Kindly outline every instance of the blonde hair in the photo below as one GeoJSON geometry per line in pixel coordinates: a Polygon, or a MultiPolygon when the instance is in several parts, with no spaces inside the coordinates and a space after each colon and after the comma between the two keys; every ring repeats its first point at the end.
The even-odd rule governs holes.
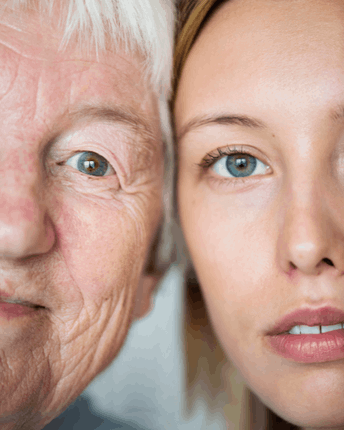
{"type": "MultiPolygon", "coordinates": [[[[220,345],[212,328],[200,287],[190,261],[186,247],[179,229],[178,236],[178,260],[184,273],[186,284],[184,338],[186,365],[186,415],[190,414],[195,406],[198,398],[203,398],[206,402],[209,409],[213,411],[221,408],[226,419],[228,429],[235,430],[260,430],[277,428],[281,430],[289,430],[295,427],[287,423],[263,405],[256,395],[248,389],[242,377],[226,357],[220,345]]],[[[175,97],[183,67],[197,37],[206,23],[220,6],[231,0],[180,0],[178,7],[176,41],[174,58],[173,93],[171,105],[173,111],[175,97]]]]}

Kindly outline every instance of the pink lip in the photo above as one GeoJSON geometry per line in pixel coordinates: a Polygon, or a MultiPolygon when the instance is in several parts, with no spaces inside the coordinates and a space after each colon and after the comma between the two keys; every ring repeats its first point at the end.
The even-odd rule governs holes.
{"type": "Polygon", "coordinates": [[[289,331],[293,327],[297,325],[306,325],[310,326],[321,325],[332,325],[337,324],[344,321],[344,311],[338,309],[333,307],[328,306],[323,308],[313,309],[308,308],[302,309],[298,309],[283,317],[282,317],[268,334],[269,335],[277,335],[289,331]]]}
{"type": "Polygon", "coordinates": [[[10,303],[0,302],[0,318],[3,318],[9,321],[11,319],[25,316],[30,315],[36,312],[38,310],[37,309],[23,305],[10,303]]]}
{"type": "Polygon", "coordinates": [[[44,307],[36,305],[24,300],[18,300],[17,299],[18,303],[10,303],[6,302],[6,298],[7,299],[12,301],[13,299],[10,294],[0,291],[0,317],[9,321],[14,318],[22,317],[24,316],[31,315],[44,307]]]}
{"type": "Polygon", "coordinates": [[[268,334],[268,341],[273,351],[283,357],[297,362],[306,363],[311,363],[333,361],[344,358],[344,330],[340,329],[325,333],[301,335],[294,335],[287,333],[291,328],[297,325],[306,325],[310,326],[321,325],[332,325],[344,322],[344,312],[338,309],[329,306],[317,309],[299,309],[281,318],[274,327],[268,334]]]}

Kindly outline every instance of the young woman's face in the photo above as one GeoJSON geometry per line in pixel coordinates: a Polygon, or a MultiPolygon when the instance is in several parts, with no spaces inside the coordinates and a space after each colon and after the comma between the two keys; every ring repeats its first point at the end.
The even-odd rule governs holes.
{"type": "Polygon", "coordinates": [[[179,155],[178,199],[181,222],[214,328],[228,356],[242,373],[249,385],[269,407],[285,419],[301,427],[337,428],[344,425],[344,331],[339,324],[344,323],[344,4],[341,0],[291,1],[260,0],[234,0],[222,6],[203,29],[188,58],[182,74],[176,100],[175,113],[179,155]]]}

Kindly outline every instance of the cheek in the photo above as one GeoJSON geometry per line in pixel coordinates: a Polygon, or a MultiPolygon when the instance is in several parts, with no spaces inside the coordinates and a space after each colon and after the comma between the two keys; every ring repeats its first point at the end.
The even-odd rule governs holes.
{"type": "Polygon", "coordinates": [[[66,201],[61,210],[61,215],[59,221],[56,225],[59,244],[59,252],[64,262],[65,277],[71,277],[75,286],[76,292],[68,291],[69,298],[72,294],[81,295],[85,299],[101,303],[102,300],[118,292],[124,288],[136,283],[144,261],[144,251],[147,240],[138,230],[142,223],[134,222],[125,209],[106,208],[95,204],[87,205],[83,202],[71,205],[66,201]]]}
{"type": "Polygon", "coordinates": [[[214,283],[221,292],[224,285],[243,284],[244,292],[248,281],[262,275],[262,271],[267,265],[261,261],[267,257],[265,251],[269,248],[268,244],[271,240],[271,235],[267,234],[268,219],[257,221],[261,215],[259,208],[252,208],[243,207],[227,198],[222,199],[209,197],[203,193],[194,193],[193,199],[188,198],[189,193],[181,191],[179,200],[180,208],[180,216],[185,238],[194,264],[199,275],[203,280],[205,285],[214,283]]]}
{"type": "Polygon", "coordinates": [[[271,272],[270,268],[272,244],[274,243],[270,217],[266,213],[262,214],[260,206],[251,206],[249,212],[246,205],[237,201],[231,201],[226,195],[222,200],[217,197],[207,196],[203,193],[193,193],[193,199],[187,198],[191,193],[180,191],[179,197],[180,211],[180,217],[186,240],[209,313],[216,332],[228,355],[239,353],[238,344],[246,348],[248,341],[254,332],[251,327],[260,320],[259,315],[260,309],[268,307],[271,300],[271,272]]]}

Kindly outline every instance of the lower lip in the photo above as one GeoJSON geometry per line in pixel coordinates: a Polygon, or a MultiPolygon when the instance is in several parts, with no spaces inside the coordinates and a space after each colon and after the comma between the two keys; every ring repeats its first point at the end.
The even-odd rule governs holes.
{"type": "Polygon", "coordinates": [[[305,334],[297,335],[285,334],[270,336],[269,340],[272,347],[278,354],[285,358],[293,360],[302,363],[316,363],[339,360],[344,358],[344,329],[340,329],[325,333],[317,334],[305,334]]]}
{"type": "Polygon", "coordinates": [[[3,318],[9,320],[20,317],[31,315],[36,312],[37,312],[37,309],[32,307],[22,305],[18,304],[8,303],[4,302],[0,302],[0,318],[3,318]]]}

